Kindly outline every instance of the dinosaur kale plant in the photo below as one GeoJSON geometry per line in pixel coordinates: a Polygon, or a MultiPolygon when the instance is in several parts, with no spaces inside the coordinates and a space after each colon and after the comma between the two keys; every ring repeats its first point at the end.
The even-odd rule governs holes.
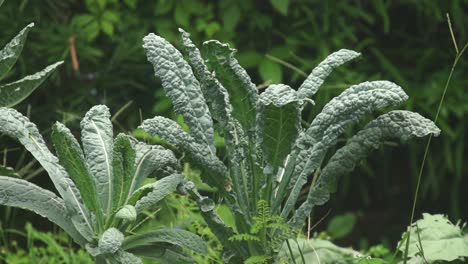
{"type": "Polygon", "coordinates": [[[301,115],[306,103],[313,103],[312,98],[333,69],[359,56],[357,52],[343,49],[332,54],[317,66],[297,90],[283,84],[272,84],[261,94],[234,56],[235,50],[217,41],[208,41],[203,44],[204,59],[189,38],[189,34],[181,30],[188,62],[184,60],[182,54],[163,38],[150,34],[143,39],[148,61],[153,64],[156,75],[161,81],[167,94],[173,102],[175,112],[182,115],[189,128],[187,133],[175,121],[159,116],[144,121],[140,127],[152,135],[156,135],[183,151],[186,160],[202,170],[202,180],[218,189],[220,195],[228,205],[235,219],[235,227],[226,226],[213,210],[214,206],[212,201],[200,195],[186,183],[185,190],[191,193],[197,200],[208,224],[224,246],[226,262],[240,263],[240,259],[252,262],[270,262],[276,255],[284,238],[293,238],[300,230],[313,207],[328,202],[331,193],[335,192],[338,178],[353,170],[357,162],[388,139],[406,140],[431,134],[438,135],[440,131],[433,122],[415,113],[407,111],[391,111],[370,122],[341,148],[325,163],[327,155],[345,129],[357,123],[375,110],[403,103],[408,97],[398,85],[388,81],[364,82],[350,87],[328,103],[309,126],[303,127],[301,115]],[[222,154],[214,146],[215,131],[223,135],[226,145],[222,154]],[[313,179],[308,188],[308,195],[304,201],[300,201],[300,194],[313,174],[313,179]]]}
{"type": "Polygon", "coordinates": [[[206,250],[204,242],[197,236],[187,231],[165,228],[161,228],[141,233],[133,232],[139,225],[143,211],[153,207],[166,196],[173,192],[185,180],[182,175],[175,173],[179,166],[172,152],[158,146],[150,146],[121,133],[114,139],[109,110],[105,105],[92,107],[81,122],[82,148],[69,129],[59,122],[53,126],[52,138],[58,157],[51,153],[35,125],[14,109],[0,107],[0,132],[16,139],[25,147],[46,170],[60,196],[24,180],[12,177],[0,176],[0,204],[31,210],[49,219],[68,233],[76,243],[85,248],[95,259],[97,263],[141,263],[139,256],[157,259],[162,262],[183,261],[190,261],[191,257],[182,248],[202,253],[206,250]],[[151,176],[160,178],[156,181],[143,186],[144,180],[151,176]]]}

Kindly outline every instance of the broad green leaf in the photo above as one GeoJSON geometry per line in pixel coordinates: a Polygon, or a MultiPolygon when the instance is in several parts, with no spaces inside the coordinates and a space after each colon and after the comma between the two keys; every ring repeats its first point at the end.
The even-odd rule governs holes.
{"type": "Polygon", "coordinates": [[[215,154],[213,125],[211,115],[201,90],[199,82],[195,77],[190,66],[184,59],[181,53],[168,42],[164,39],[152,33],[145,37],[143,46],[146,50],[148,61],[153,64],[156,76],[161,79],[162,83],[167,95],[171,98],[175,112],[183,116],[190,129],[190,134],[200,145],[208,146],[213,153],[215,154]]]}
{"type": "Polygon", "coordinates": [[[385,140],[397,138],[403,141],[416,137],[423,137],[432,134],[436,136],[441,132],[431,120],[425,118],[416,113],[402,110],[395,110],[382,115],[370,122],[359,132],[348,141],[346,145],[338,150],[330,159],[328,163],[323,169],[315,186],[310,189],[307,199],[296,211],[294,218],[291,221],[294,228],[300,228],[307,217],[309,216],[312,209],[315,205],[321,205],[327,202],[331,193],[335,192],[338,179],[343,175],[350,173],[359,161],[363,159],[372,151],[380,147],[385,140]]]}
{"type": "Polygon", "coordinates": [[[278,261],[286,261],[286,263],[303,263],[302,257],[307,261],[303,264],[355,264],[359,262],[361,254],[357,251],[351,249],[339,247],[327,240],[313,239],[310,240],[298,238],[299,239],[288,239],[293,257],[291,254],[285,241],[278,255],[278,261]]]}
{"type": "Polygon", "coordinates": [[[235,50],[230,48],[228,44],[223,44],[217,41],[214,40],[203,43],[203,47],[206,52],[208,65],[214,70],[216,77],[228,92],[230,101],[233,108],[232,116],[240,122],[244,130],[247,134],[252,133],[255,129],[255,121],[256,105],[258,97],[256,86],[252,82],[246,71],[240,66],[234,56],[235,50]]]}
{"type": "Polygon", "coordinates": [[[275,175],[279,168],[283,166],[283,162],[291,151],[295,141],[301,129],[301,115],[300,108],[303,103],[302,99],[297,98],[297,93],[287,85],[270,85],[261,95],[258,101],[257,126],[257,143],[263,151],[263,157],[266,161],[267,165],[271,167],[271,175],[275,175]]]}
{"type": "Polygon", "coordinates": [[[72,221],[78,231],[89,241],[93,235],[93,229],[90,215],[82,200],[81,195],[73,182],[63,167],[59,163],[58,159],[51,153],[39,132],[36,126],[20,113],[13,109],[9,108],[0,107],[0,132],[18,140],[36,159],[48,173],[57,190],[64,200],[68,211],[71,216],[72,221]]]}
{"type": "Polygon", "coordinates": [[[149,145],[143,142],[137,141],[136,139],[130,138],[136,153],[135,164],[135,172],[129,188],[128,198],[132,195],[135,190],[142,186],[145,179],[149,177],[162,178],[174,173],[180,169],[180,165],[173,152],[157,145],[149,145]]]}
{"type": "Polygon", "coordinates": [[[357,220],[356,214],[350,213],[346,213],[348,214],[339,215],[332,218],[327,227],[327,233],[333,240],[340,239],[344,237],[345,237],[352,232],[357,220]]]}
{"type": "Polygon", "coordinates": [[[307,98],[311,99],[334,69],[347,62],[361,55],[360,53],[350,50],[342,49],[331,54],[316,67],[312,70],[311,74],[307,77],[303,84],[299,87],[298,92],[301,98],[307,98]]]}
{"type": "Polygon", "coordinates": [[[109,257],[115,262],[112,263],[127,264],[142,264],[143,262],[140,258],[131,253],[122,250],[118,250],[113,254],[109,257]]]}
{"type": "Polygon", "coordinates": [[[195,165],[206,171],[202,175],[207,183],[213,186],[221,187],[224,185],[226,178],[226,167],[210,150],[210,149],[196,142],[191,135],[183,131],[183,130],[175,121],[162,117],[157,116],[153,118],[145,120],[139,128],[143,129],[152,136],[158,135],[164,140],[186,152],[195,165]]]}
{"type": "Polygon", "coordinates": [[[294,169],[293,174],[285,177],[289,183],[291,192],[281,214],[284,218],[290,213],[299,196],[302,187],[307,181],[308,176],[312,174],[320,165],[328,149],[335,144],[338,137],[343,133],[345,129],[357,122],[364,116],[370,113],[376,109],[400,104],[405,101],[408,97],[402,89],[397,85],[388,81],[374,81],[372,82],[364,82],[350,87],[329,102],[315,118],[310,126],[298,139],[295,146],[297,156],[294,161],[294,169]]]}
{"type": "Polygon", "coordinates": [[[167,243],[179,246],[203,254],[207,252],[207,248],[204,241],[196,235],[190,232],[184,230],[164,228],[154,230],[150,231],[145,231],[144,233],[130,236],[125,239],[123,243],[122,248],[126,250],[145,246],[149,246],[160,243],[167,243]]]}
{"type": "Polygon", "coordinates": [[[95,212],[101,208],[97,204],[95,188],[85,160],[84,155],[79,143],[67,127],[61,123],[57,122],[52,129],[52,134],[51,138],[57,153],[60,163],[65,169],[81,193],[83,200],[87,208],[95,212]]]}
{"type": "Polygon", "coordinates": [[[4,2],[4,0],[0,0],[0,8],[4,2]]]}
{"type": "MultiPolygon", "coordinates": [[[[413,223],[411,230],[410,241],[408,253],[410,260],[417,259],[421,252],[421,245],[424,255],[424,259],[428,264],[444,262],[449,262],[468,258],[468,239],[464,238],[461,228],[459,224],[455,225],[448,220],[445,216],[439,214],[433,215],[424,212],[423,218],[413,223]]],[[[399,250],[403,252],[406,248],[402,247],[399,250]]]]}
{"type": "Polygon", "coordinates": [[[265,58],[260,62],[258,70],[261,77],[264,82],[269,82],[275,84],[281,83],[282,79],[282,70],[281,66],[277,63],[272,61],[272,60],[265,58]]]}
{"type": "MultiPolygon", "coordinates": [[[[135,205],[135,210],[139,213],[145,209],[152,206],[156,205],[160,201],[168,195],[176,191],[177,186],[184,180],[184,176],[180,174],[173,174],[173,175],[165,177],[151,184],[152,190],[138,200],[135,205]]],[[[141,188],[149,188],[144,186],[141,188]]]]}
{"type": "Polygon", "coordinates": [[[27,37],[28,33],[33,26],[34,28],[34,23],[30,23],[13,38],[0,52],[0,80],[4,78],[4,77],[16,62],[18,58],[21,53],[27,37]]]}
{"type": "Polygon", "coordinates": [[[231,4],[226,6],[221,10],[223,23],[223,29],[227,32],[233,32],[239,23],[242,15],[239,6],[236,2],[231,2],[231,4]]]}
{"type": "Polygon", "coordinates": [[[129,139],[127,135],[123,134],[119,134],[116,138],[114,142],[113,157],[113,199],[112,197],[113,205],[113,210],[114,210],[123,205],[128,197],[132,182],[135,176],[135,166],[136,154],[129,139]]]}
{"type": "Polygon", "coordinates": [[[283,15],[285,16],[288,14],[289,4],[290,0],[270,0],[271,3],[273,7],[283,15]]]}
{"type": "Polygon", "coordinates": [[[30,210],[48,219],[59,226],[69,234],[78,244],[83,245],[86,241],[72,224],[67,212],[64,201],[53,193],[38,186],[21,179],[12,178],[10,177],[0,176],[0,204],[7,206],[18,207],[24,209],[30,210]]]}
{"type": "Polygon", "coordinates": [[[60,65],[64,62],[58,62],[48,66],[43,70],[32,75],[27,76],[17,81],[8,84],[0,85],[0,106],[10,107],[15,105],[21,102],[33,92],[38,86],[42,84],[45,79],[60,65]]]}
{"type": "Polygon", "coordinates": [[[111,215],[112,205],[112,197],[114,190],[114,184],[112,167],[113,153],[113,131],[108,106],[100,105],[91,108],[86,114],[81,123],[82,134],[81,134],[83,147],[86,160],[89,170],[93,177],[94,184],[98,195],[99,201],[103,210],[107,215],[111,215]]]}
{"type": "Polygon", "coordinates": [[[175,263],[180,264],[187,264],[194,263],[193,259],[188,253],[184,252],[182,247],[165,243],[158,243],[151,246],[143,246],[131,249],[128,251],[136,255],[151,259],[157,260],[161,264],[171,264],[175,263]]]}

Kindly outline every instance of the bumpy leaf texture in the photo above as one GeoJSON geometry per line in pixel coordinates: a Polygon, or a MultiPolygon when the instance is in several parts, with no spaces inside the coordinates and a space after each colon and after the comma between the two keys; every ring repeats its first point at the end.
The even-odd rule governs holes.
{"type": "Polygon", "coordinates": [[[297,157],[295,160],[294,172],[289,182],[291,193],[282,211],[281,216],[286,217],[291,211],[298,198],[303,185],[307,182],[307,177],[319,167],[328,149],[334,145],[338,137],[350,126],[358,122],[364,116],[370,113],[376,109],[400,104],[405,101],[408,97],[400,87],[392,82],[384,81],[375,81],[373,82],[366,82],[356,85],[350,87],[329,102],[315,118],[310,126],[298,139],[295,146],[297,157]]]}
{"type": "Polygon", "coordinates": [[[316,67],[312,71],[303,84],[299,87],[298,92],[299,96],[305,99],[306,98],[312,99],[312,98],[318,90],[325,80],[331,73],[334,69],[347,62],[351,60],[360,56],[360,53],[350,50],[342,49],[331,54],[316,67]]]}
{"type": "Polygon", "coordinates": [[[300,228],[300,227],[315,205],[322,205],[328,201],[331,193],[335,192],[337,183],[340,177],[353,171],[358,162],[367,157],[370,152],[380,147],[384,141],[391,139],[397,139],[404,141],[417,137],[423,137],[432,134],[436,136],[439,135],[440,131],[431,120],[427,119],[416,113],[408,111],[399,110],[395,110],[382,115],[370,122],[359,132],[349,140],[346,145],[341,148],[332,156],[327,164],[322,171],[316,185],[311,188],[306,201],[298,208],[291,222],[294,228],[300,228]]]}
{"type": "Polygon", "coordinates": [[[162,139],[186,152],[196,164],[206,171],[210,178],[205,178],[208,182],[214,186],[223,186],[226,175],[226,167],[208,148],[200,144],[189,134],[184,131],[175,121],[162,117],[157,116],[153,118],[145,120],[140,127],[151,135],[159,135],[162,139]]]}
{"type": "Polygon", "coordinates": [[[190,134],[198,143],[208,147],[215,154],[213,125],[211,115],[200,88],[200,84],[193,74],[192,70],[188,63],[184,60],[182,54],[163,38],[153,34],[150,34],[143,39],[148,61],[153,64],[156,76],[161,79],[162,83],[167,95],[171,98],[175,111],[183,116],[185,121],[190,126],[190,134]]]}

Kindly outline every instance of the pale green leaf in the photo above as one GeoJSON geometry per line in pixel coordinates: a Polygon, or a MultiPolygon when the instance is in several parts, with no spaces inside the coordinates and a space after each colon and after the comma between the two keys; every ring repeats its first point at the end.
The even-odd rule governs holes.
{"type": "Polygon", "coordinates": [[[286,263],[303,263],[302,256],[307,261],[303,264],[356,264],[360,260],[359,256],[363,256],[359,252],[348,248],[339,247],[327,240],[313,239],[309,240],[299,238],[294,240],[290,239],[288,240],[292,251],[292,256],[285,241],[278,255],[278,260],[282,261],[286,261],[286,263]]]}
{"type": "MultiPolygon", "coordinates": [[[[152,190],[138,200],[135,205],[135,210],[139,213],[145,209],[155,205],[165,197],[170,194],[176,191],[177,186],[184,180],[184,176],[180,174],[174,174],[163,178],[151,184],[152,190]]],[[[149,188],[144,186],[141,188],[149,188]]]]}
{"type": "Polygon", "coordinates": [[[142,264],[143,262],[140,258],[131,253],[122,250],[118,250],[113,254],[109,257],[115,262],[113,263],[124,264],[142,264]]]}
{"type": "MultiPolygon", "coordinates": [[[[428,264],[437,263],[444,261],[449,262],[464,258],[468,258],[468,239],[464,238],[460,225],[455,225],[448,220],[445,216],[439,214],[433,215],[424,212],[423,217],[424,218],[417,221],[412,225],[408,255],[410,259],[417,258],[421,255],[421,249],[425,260],[428,264]]],[[[401,247],[399,251],[404,251],[405,247],[401,247]]]]}
{"type": "Polygon", "coordinates": [[[134,138],[130,138],[131,142],[136,153],[135,164],[135,172],[129,188],[128,198],[132,195],[135,190],[142,186],[145,179],[149,177],[162,178],[171,174],[172,174],[180,169],[180,165],[173,152],[158,145],[149,145],[143,142],[138,141],[134,138]]]}
{"type": "Polygon", "coordinates": [[[360,53],[350,50],[342,49],[331,54],[317,66],[317,67],[313,69],[311,73],[299,88],[298,91],[299,95],[303,98],[307,98],[311,99],[334,69],[347,62],[361,55],[360,53]]]}
{"type": "Polygon", "coordinates": [[[60,194],[64,200],[68,211],[76,228],[86,239],[90,240],[93,235],[93,230],[92,223],[88,209],[84,205],[79,191],[63,167],[59,163],[58,159],[51,153],[39,132],[36,126],[20,113],[13,109],[9,108],[0,107],[0,132],[18,140],[35,158],[45,169],[60,194]]]}
{"type": "Polygon", "coordinates": [[[21,53],[27,37],[28,33],[33,26],[34,28],[34,23],[30,23],[13,38],[0,52],[0,80],[4,78],[4,77],[16,62],[18,58],[21,53]]]}
{"type": "Polygon", "coordinates": [[[144,38],[144,43],[143,47],[145,48],[148,60],[153,64],[156,76],[161,79],[162,83],[167,95],[171,98],[175,112],[183,116],[190,129],[190,134],[199,144],[207,146],[215,153],[214,140],[214,135],[212,119],[198,81],[195,77],[190,66],[184,59],[181,53],[168,42],[164,39],[153,34],[150,34],[144,38]]]}
{"type": "Polygon", "coordinates": [[[99,105],[91,108],[86,114],[81,123],[81,127],[82,131],[81,136],[85,156],[90,172],[93,176],[94,183],[98,195],[98,199],[104,211],[108,216],[111,212],[112,206],[112,195],[114,191],[113,180],[112,162],[113,158],[113,130],[110,118],[109,108],[103,105],[99,105]]]}
{"type": "Polygon", "coordinates": [[[58,62],[48,66],[43,70],[32,75],[27,76],[17,81],[11,83],[5,84],[0,86],[0,106],[4,106],[9,107],[13,106],[21,102],[27,97],[40,85],[44,82],[47,78],[59,65],[63,64],[63,62],[58,62]]]}
{"type": "Polygon", "coordinates": [[[205,243],[201,238],[194,234],[190,232],[184,230],[164,228],[158,229],[127,237],[123,243],[123,249],[127,250],[131,249],[145,246],[149,246],[160,243],[167,243],[179,246],[184,248],[189,249],[202,254],[206,253],[207,249],[205,243]]]}
{"type": "Polygon", "coordinates": [[[132,222],[136,220],[137,214],[137,213],[134,206],[130,205],[125,205],[116,213],[115,217],[119,219],[122,219],[127,222],[132,222]]]}
{"type": "Polygon", "coordinates": [[[171,264],[175,263],[180,264],[187,264],[194,263],[193,259],[188,253],[184,252],[183,248],[179,246],[165,243],[159,243],[149,246],[143,246],[135,248],[128,250],[135,255],[151,259],[157,260],[161,264],[171,264]]]}
{"type": "Polygon", "coordinates": [[[0,204],[7,206],[18,207],[24,209],[30,210],[48,219],[59,226],[69,234],[78,244],[83,245],[85,240],[73,225],[69,217],[63,200],[51,192],[38,186],[21,179],[12,178],[10,177],[0,176],[0,204]]]}

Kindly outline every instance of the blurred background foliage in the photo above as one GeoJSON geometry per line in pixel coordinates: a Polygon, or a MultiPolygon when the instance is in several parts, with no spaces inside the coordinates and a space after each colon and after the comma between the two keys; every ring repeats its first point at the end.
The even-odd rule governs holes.
{"type": "MultiPolygon", "coordinates": [[[[237,57],[261,90],[271,83],[285,83],[297,88],[315,65],[332,52],[344,47],[362,52],[362,58],[336,70],[323,86],[304,121],[308,124],[326,102],[350,85],[369,80],[388,79],[402,86],[411,98],[403,107],[433,118],[455,55],[445,15],[449,13],[460,46],[468,40],[468,0],[439,1],[389,0],[364,1],[274,0],[267,1],[227,0],[214,1],[198,0],[60,0],[6,0],[0,10],[0,45],[7,43],[19,30],[32,21],[36,23],[17,65],[7,78],[11,79],[39,70],[43,65],[64,59],[66,63],[39,89],[17,108],[31,118],[48,137],[49,128],[57,119],[76,129],[83,113],[94,104],[105,103],[114,112],[113,121],[120,131],[129,132],[139,125],[141,119],[157,114],[171,116],[171,106],[144,55],[142,46],[142,37],[152,31],[164,37],[177,46],[180,42],[177,28],[181,27],[192,34],[193,40],[200,45],[204,40],[217,39],[229,43],[238,50],[237,57]]],[[[346,244],[366,236],[371,243],[385,239],[397,240],[408,221],[412,197],[425,144],[424,140],[396,147],[396,142],[388,142],[389,147],[380,150],[348,177],[342,179],[339,190],[330,204],[318,209],[314,219],[319,219],[329,210],[335,215],[352,215],[356,226],[351,233],[336,238],[346,244]]],[[[455,72],[438,123],[444,133],[433,141],[424,173],[418,212],[447,213],[453,220],[468,219],[467,201],[468,195],[463,187],[468,185],[467,175],[466,131],[468,122],[463,118],[468,111],[468,60],[462,58],[455,72]]],[[[2,156],[4,164],[21,169],[18,177],[29,177],[43,186],[49,184],[27,154],[18,151],[15,144],[1,136],[2,147],[7,147],[2,156]]],[[[39,218],[33,216],[15,221],[7,220],[16,214],[2,212],[2,226],[22,228],[26,220],[39,218]]],[[[360,239],[361,246],[366,247],[368,241],[360,239]]],[[[329,218],[319,228],[326,229],[329,218]]]]}

